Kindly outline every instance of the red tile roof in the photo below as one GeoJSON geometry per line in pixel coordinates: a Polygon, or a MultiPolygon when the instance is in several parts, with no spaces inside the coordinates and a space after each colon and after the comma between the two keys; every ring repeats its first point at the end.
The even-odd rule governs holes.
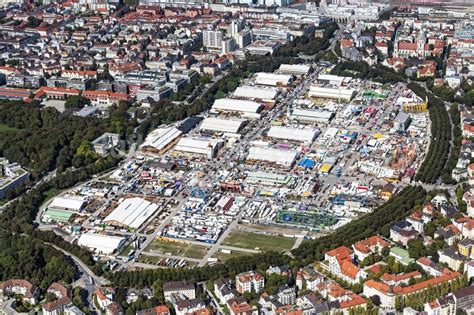
{"type": "Polygon", "coordinates": [[[341,269],[343,273],[353,279],[356,279],[357,274],[360,272],[360,268],[352,263],[352,262],[348,260],[343,260],[345,261],[340,262],[341,269]]]}
{"type": "Polygon", "coordinates": [[[381,280],[385,281],[386,282],[395,281],[393,282],[398,282],[410,279],[411,278],[417,277],[421,277],[421,273],[417,271],[412,271],[414,272],[407,273],[403,273],[395,275],[384,273],[386,274],[382,275],[381,280]]]}
{"type": "Polygon", "coordinates": [[[368,238],[364,240],[356,242],[354,245],[354,248],[359,251],[363,253],[368,254],[372,252],[371,248],[375,246],[379,246],[383,248],[389,246],[390,244],[379,236],[378,235],[374,235],[374,236],[368,238]]]}
{"type": "Polygon", "coordinates": [[[373,280],[369,280],[364,283],[364,285],[374,288],[383,293],[387,294],[393,291],[394,294],[400,295],[404,295],[412,293],[423,290],[429,287],[437,285],[445,282],[450,281],[462,275],[458,272],[454,272],[448,269],[444,269],[442,276],[435,277],[419,283],[406,287],[396,286],[392,288],[388,285],[384,283],[378,282],[373,280]]]}
{"type": "Polygon", "coordinates": [[[326,255],[343,259],[351,256],[353,252],[351,249],[345,246],[341,246],[327,252],[326,251],[326,255]]]}
{"type": "Polygon", "coordinates": [[[417,48],[417,43],[401,42],[399,42],[398,47],[401,50],[416,50],[417,48]]]}

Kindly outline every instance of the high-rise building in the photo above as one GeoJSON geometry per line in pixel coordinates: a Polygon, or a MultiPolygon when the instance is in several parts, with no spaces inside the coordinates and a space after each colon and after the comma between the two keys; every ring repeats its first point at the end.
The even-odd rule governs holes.
{"type": "Polygon", "coordinates": [[[228,38],[223,40],[222,41],[222,48],[221,50],[222,54],[227,54],[230,52],[234,51],[236,48],[236,42],[234,38],[228,38]]]}
{"type": "Polygon", "coordinates": [[[252,42],[252,31],[248,29],[247,29],[240,31],[236,36],[236,42],[238,47],[241,48],[242,48],[248,45],[252,42]]]}
{"type": "Polygon", "coordinates": [[[203,33],[203,44],[205,47],[216,48],[221,48],[222,46],[223,33],[219,30],[204,30],[203,33]]]}
{"type": "Polygon", "coordinates": [[[233,20],[229,25],[227,31],[228,35],[235,38],[240,31],[244,28],[244,20],[233,20]]]}

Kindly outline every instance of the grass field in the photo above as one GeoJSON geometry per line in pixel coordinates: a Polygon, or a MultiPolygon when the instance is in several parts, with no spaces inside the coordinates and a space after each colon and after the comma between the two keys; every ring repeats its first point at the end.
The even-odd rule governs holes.
{"type": "Polygon", "coordinates": [[[249,253],[234,251],[233,251],[229,254],[222,253],[221,251],[218,251],[211,257],[216,258],[221,262],[225,262],[231,258],[244,256],[247,255],[252,255],[249,253]]]}
{"type": "Polygon", "coordinates": [[[158,252],[164,254],[171,253],[171,255],[185,257],[200,259],[203,258],[206,253],[208,248],[205,246],[196,245],[182,242],[167,241],[161,240],[154,240],[146,249],[146,251],[151,252],[158,252]]]}
{"type": "Polygon", "coordinates": [[[249,249],[255,249],[257,248],[262,251],[267,251],[271,250],[276,251],[285,251],[291,249],[295,243],[295,239],[281,236],[277,236],[260,234],[250,232],[234,231],[224,240],[223,245],[233,246],[238,247],[249,249]]]}
{"type": "Polygon", "coordinates": [[[17,131],[20,129],[13,128],[8,126],[4,124],[0,124],[0,133],[2,133],[10,131],[17,131]]]}

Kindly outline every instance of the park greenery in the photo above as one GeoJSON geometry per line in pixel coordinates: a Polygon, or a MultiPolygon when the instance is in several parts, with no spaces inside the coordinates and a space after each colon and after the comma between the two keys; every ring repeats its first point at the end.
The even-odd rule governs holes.
{"type": "Polygon", "coordinates": [[[451,118],[453,137],[452,145],[449,157],[445,166],[442,173],[441,178],[444,183],[449,184],[455,184],[456,182],[452,177],[452,172],[456,166],[458,160],[460,155],[462,143],[462,139],[461,120],[459,106],[456,102],[451,107],[449,111],[450,118],[451,118]]]}
{"type": "Polygon", "coordinates": [[[407,85],[416,95],[423,99],[428,99],[429,113],[431,124],[431,139],[429,148],[425,158],[416,175],[414,180],[426,183],[435,183],[438,178],[444,173],[450,176],[449,165],[446,165],[450,153],[451,129],[451,122],[443,101],[417,83],[412,82],[407,85]]]}
{"type": "Polygon", "coordinates": [[[0,230],[0,281],[14,278],[25,279],[36,284],[44,293],[51,283],[56,282],[70,283],[74,279],[76,272],[74,265],[70,261],[70,259],[57,250],[44,244],[39,240],[30,237],[11,234],[0,230]]]}
{"type": "Polygon", "coordinates": [[[126,271],[117,273],[109,273],[108,278],[113,284],[119,287],[159,287],[163,283],[169,281],[178,281],[182,280],[197,281],[214,280],[220,277],[232,277],[239,273],[250,270],[256,270],[265,271],[271,265],[281,265],[289,263],[289,257],[280,253],[270,251],[262,253],[247,256],[235,257],[229,259],[224,263],[217,264],[212,266],[197,267],[192,269],[163,269],[136,271],[126,271]]]}
{"type": "Polygon", "coordinates": [[[363,61],[358,62],[356,61],[342,61],[335,66],[331,71],[331,74],[342,76],[347,76],[370,80],[381,83],[391,83],[393,84],[404,81],[405,78],[403,73],[398,72],[388,67],[381,65],[370,66],[369,64],[363,61]]]}
{"type": "Polygon", "coordinates": [[[92,148],[84,145],[84,141],[90,142],[105,132],[112,132],[119,133],[123,138],[132,133],[137,123],[134,119],[128,119],[126,112],[128,108],[127,103],[112,107],[109,118],[103,119],[92,117],[85,118],[72,115],[63,115],[53,108],[41,108],[37,101],[27,104],[17,101],[1,101],[0,106],[0,124],[5,125],[11,128],[2,133],[0,140],[0,155],[25,167],[31,174],[33,180],[38,180],[48,172],[56,170],[60,173],[72,166],[76,168],[85,167],[101,160],[91,152],[92,148]]]}
{"type": "Polygon", "coordinates": [[[116,131],[126,125],[125,121],[120,120],[119,108],[115,109],[109,119],[104,121],[93,118],[86,118],[71,116],[62,116],[56,110],[48,108],[42,110],[38,104],[24,104],[20,102],[1,102],[0,107],[0,121],[13,129],[4,133],[0,140],[0,156],[6,156],[9,160],[18,162],[32,173],[32,181],[36,181],[49,171],[57,170],[56,176],[31,188],[19,198],[15,200],[4,209],[0,216],[0,225],[2,229],[12,232],[25,234],[36,240],[54,244],[74,254],[99,272],[99,266],[93,261],[90,253],[76,245],[70,244],[52,232],[43,232],[35,229],[34,224],[39,207],[47,197],[49,191],[64,189],[91,178],[96,174],[108,170],[117,165],[119,159],[112,157],[100,157],[93,153],[86,140],[92,140],[107,130],[116,131]]]}
{"type": "Polygon", "coordinates": [[[77,245],[73,245],[51,231],[47,232],[35,229],[35,221],[40,205],[44,202],[47,197],[47,192],[51,190],[62,190],[89,179],[94,175],[109,170],[118,164],[119,160],[110,156],[109,157],[100,159],[90,165],[67,171],[59,174],[49,181],[44,182],[31,189],[26,193],[6,207],[0,216],[0,226],[4,229],[12,232],[25,234],[37,239],[57,246],[73,254],[91,267],[96,273],[101,273],[101,266],[94,261],[91,254],[84,248],[77,245]]]}

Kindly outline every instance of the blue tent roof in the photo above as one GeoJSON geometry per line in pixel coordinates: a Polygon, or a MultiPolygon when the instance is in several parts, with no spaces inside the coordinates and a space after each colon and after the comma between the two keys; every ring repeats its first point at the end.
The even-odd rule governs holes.
{"type": "Polygon", "coordinates": [[[315,162],[313,160],[306,158],[300,161],[298,165],[301,167],[308,168],[313,168],[315,166],[315,162]]]}

